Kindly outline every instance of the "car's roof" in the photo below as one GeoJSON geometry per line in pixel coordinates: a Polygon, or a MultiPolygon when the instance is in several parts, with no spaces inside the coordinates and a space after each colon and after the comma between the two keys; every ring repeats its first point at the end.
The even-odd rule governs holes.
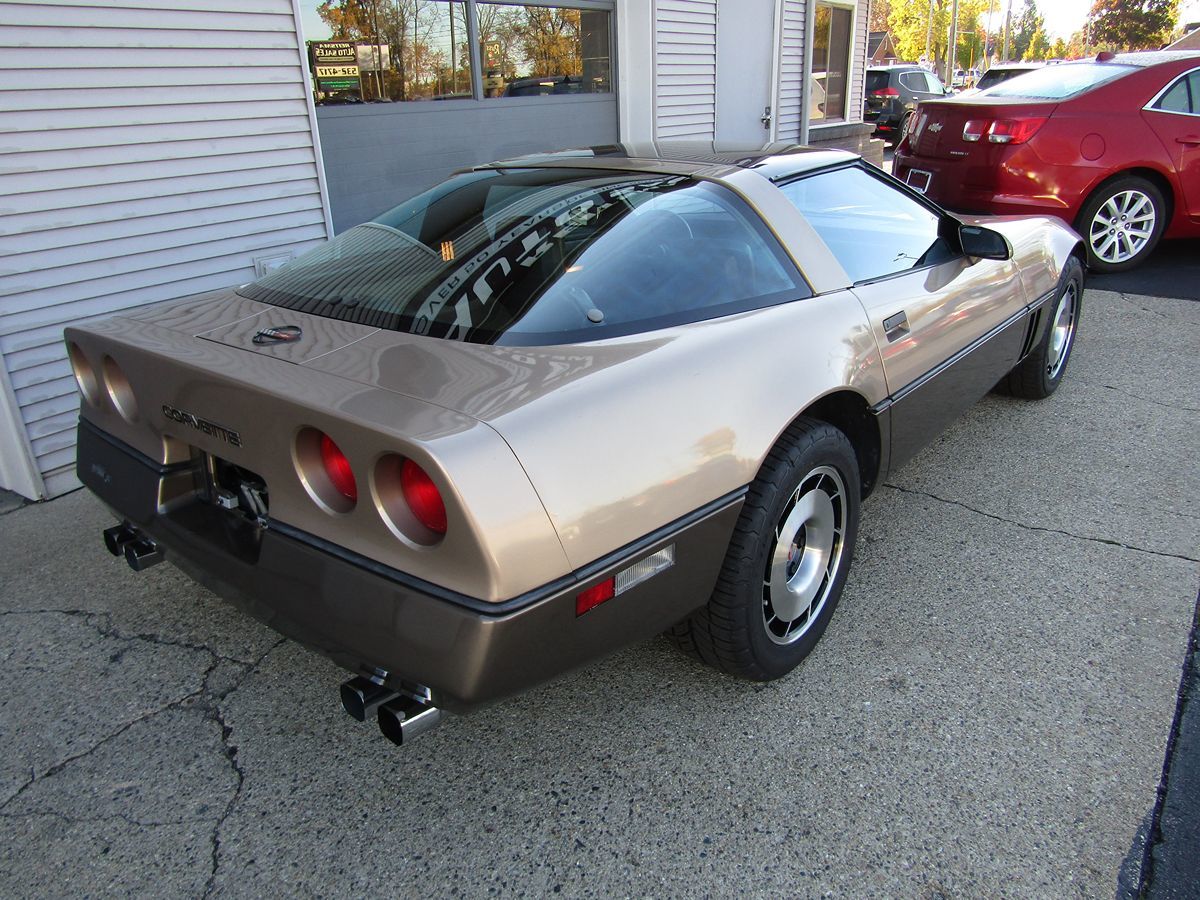
{"type": "Polygon", "coordinates": [[[526,155],[488,163],[474,168],[550,167],[612,169],[662,174],[697,175],[713,178],[721,178],[743,170],[754,171],[771,181],[857,159],[858,155],[845,151],[810,147],[782,142],[754,146],[695,141],[666,141],[617,144],[526,155]]]}
{"type": "Polygon", "coordinates": [[[1188,60],[1200,61],[1200,51],[1168,50],[1143,51],[1114,54],[1111,58],[1102,60],[1095,57],[1063,63],[1063,65],[1084,62],[1095,62],[1146,67],[1188,60]]]}

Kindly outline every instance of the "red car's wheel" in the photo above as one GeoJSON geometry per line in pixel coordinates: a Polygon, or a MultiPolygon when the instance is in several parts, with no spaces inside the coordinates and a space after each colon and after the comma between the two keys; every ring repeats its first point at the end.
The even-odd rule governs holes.
{"type": "Polygon", "coordinates": [[[1084,203],[1076,223],[1076,228],[1085,240],[1089,268],[1100,273],[1118,272],[1132,268],[1145,260],[1155,247],[1166,225],[1167,205],[1160,190],[1152,182],[1137,176],[1122,176],[1100,186],[1084,203]]]}

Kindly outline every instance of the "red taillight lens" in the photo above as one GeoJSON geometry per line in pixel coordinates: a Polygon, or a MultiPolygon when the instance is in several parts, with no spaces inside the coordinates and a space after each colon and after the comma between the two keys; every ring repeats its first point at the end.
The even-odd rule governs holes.
{"type": "Polygon", "coordinates": [[[320,442],[320,455],[324,469],[335,489],[342,495],[352,501],[357,501],[357,490],[355,478],[348,459],[333,440],[327,434],[322,434],[320,442]]]}
{"type": "Polygon", "coordinates": [[[576,615],[580,616],[599,605],[615,597],[615,578],[609,578],[604,581],[578,594],[576,600],[576,615]]]}
{"type": "Polygon", "coordinates": [[[991,123],[990,120],[968,120],[964,126],[962,135],[962,139],[967,142],[978,142],[987,131],[991,123]]]}
{"type": "Polygon", "coordinates": [[[870,96],[877,97],[896,97],[900,95],[898,89],[892,87],[888,87],[883,89],[872,91],[870,92],[870,96]]]}
{"type": "Polygon", "coordinates": [[[447,518],[444,502],[439,490],[430,477],[419,465],[410,460],[406,459],[402,465],[400,477],[402,490],[405,500],[416,519],[425,527],[436,534],[445,535],[447,528],[447,518]]]}
{"type": "Polygon", "coordinates": [[[1003,144],[1020,144],[1030,139],[1047,120],[1047,116],[1016,119],[999,119],[994,121],[988,130],[988,142],[1003,144]]]}

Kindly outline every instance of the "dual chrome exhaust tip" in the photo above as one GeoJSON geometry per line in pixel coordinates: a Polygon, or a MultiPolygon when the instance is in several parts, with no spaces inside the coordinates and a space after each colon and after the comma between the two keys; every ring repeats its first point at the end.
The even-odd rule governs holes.
{"type": "Polygon", "coordinates": [[[142,571],[163,561],[165,556],[163,551],[154,540],[140,532],[127,521],[107,529],[103,532],[104,544],[111,554],[118,557],[124,556],[129,566],[135,571],[142,571]]]}
{"type": "Polygon", "coordinates": [[[377,716],[379,727],[384,736],[397,745],[401,745],[432,729],[442,722],[444,715],[443,711],[429,702],[428,691],[398,692],[363,677],[356,677],[340,685],[340,694],[343,707],[350,716],[361,722],[373,713],[377,716]]]}

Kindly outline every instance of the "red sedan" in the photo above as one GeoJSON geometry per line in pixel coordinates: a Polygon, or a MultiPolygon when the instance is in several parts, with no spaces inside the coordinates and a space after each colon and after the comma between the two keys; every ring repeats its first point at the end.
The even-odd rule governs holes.
{"type": "Polygon", "coordinates": [[[1103,53],[1094,59],[1046,67],[1020,76],[972,97],[921,102],[915,125],[895,152],[894,175],[952,210],[991,214],[1051,214],[1071,224],[1085,238],[1089,267],[1100,272],[1122,271],[1143,262],[1161,237],[1200,237],[1200,52],[1103,53]]]}

